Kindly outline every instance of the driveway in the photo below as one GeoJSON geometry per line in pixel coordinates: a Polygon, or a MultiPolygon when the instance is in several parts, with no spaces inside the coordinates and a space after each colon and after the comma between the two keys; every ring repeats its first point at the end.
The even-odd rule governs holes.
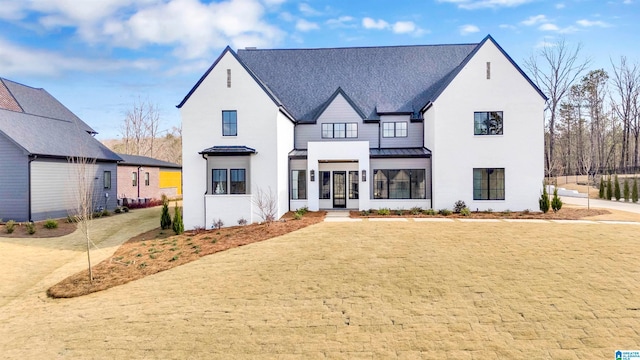
{"type": "Polygon", "coordinates": [[[640,203],[636,203],[620,201],[613,201],[597,199],[586,199],[588,198],[571,197],[565,196],[560,199],[565,203],[571,205],[584,206],[586,207],[588,205],[593,208],[599,208],[630,212],[636,214],[640,214],[640,203]]]}
{"type": "MultiPolygon", "coordinates": [[[[0,354],[7,359],[237,359],[584,359],[612,359],[616,349],[640,349],[640,264],[637,260],[640,247],[637,224],[528,223],[484,222],[364,222],[344,223],[325,222],[273,239],[208,256],[197,261],[106,291],[72,299],[49,300],[43,293],[47,286],[83,267],[80,250],[69,261],[0,307],[0,354]]],[[[45,251],[34,246],[23,247],[25,260],[32,251],[45,251]]],[[[0,274],[12,266],[0,261],[0,274]]],[[[50,249],[54,255],[65,254],[63,249],[50,249]]]]}

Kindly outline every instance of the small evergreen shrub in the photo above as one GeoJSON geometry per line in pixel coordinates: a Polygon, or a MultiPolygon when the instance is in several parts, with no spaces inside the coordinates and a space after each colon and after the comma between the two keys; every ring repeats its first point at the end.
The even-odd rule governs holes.
{"type": "Polygon", "coordinates": [[[168,202],[164,202],[162,209],[160,222],[161,226],[161,229],[169,229],[171,226],[172,222],[171,217],[169,213],[168,202]]]}
{"type": "Polygon", "coordinates": [[[614,196],[617,202],[618,201],[619,201],[621,197],[621,192],[619,180],[617,175],[615,175],[614,180],[614,196]]]}
{"type": "Polygon", "coordinates": [[[598,197],[601,199],[604,199],[605,197],[605,183],[601,177],[599,191],[598,197]]]}
{"type": "Polygon", "coordinates": [[[634,177],[632,192],[631,198],[634,203],[637,203],[638,201],[638,189],[637,178],[634,177]]]}
{"type": "Polygon", "coordinates": [[[176,201],[174,212],[173,225],[173,230],[175,234],[179,235],[183,233],[184,233],[184,224],[182,218],[181,211],[180,207],[179,209],[176,201]]]}
{"type": "Polygon", "coordinates": [[[306,206],[300,208],[295,212],[302,214],[300,215],[305,215],[308,211],[308,207],[306,206]]]}
{"type": "Polygon", "coordinates": [[[36,233],[36,228],[35,223],[31,222],[27,222],[25,225],[27,232],[30,235],[32,235],[36,233]]]}
{"type": "Polygon", "coordinates": [[[13,233],[15,230],[16,223],[14,220],[10,220],[6,222],[5,227],[5,231],[9,234],[13,233]]]}
{"type": "Polygon", "coordinates": [[[241,217],[238,221],[238,225],[243,226],[247,225],[248,223],[248,222],[245,218],[241,217]]]}
{"type": "Polygon", "coordinates": [[[385,216],[390,215],[391,212],[389,208],[382,208],[377,210],[377,214],[380,215],[385,216]]]}
{"type": "Polygon", "coordinates": [[[460,214],[466,217],[466,216],[470,216],[471,214],[471,212],[469,208],[465,206],[466,207],[464,207],[460,210],[460,214]]]}
{"type": "Polygon", "coordinates": [[[58,223],[56,220],[52,219],[47,219],[44,224],[44,227],[48,229],[54,229],[58,227],[58,223]]]}
{"type": "Polygon", "coordinates": [[[129,208],[127,206],[123,206],[122,209],[122,210],[124,213],[128,213],[129,212],[129,208]]]}
{"type": "Polygon", "coordinates": [[[611,178],[610,175],[607,181],[606,194],[606,199],[611,200],[613,197],[613,190],[612,185],[611,178]]]}
{"type": "Polygon", "coordinates": [[[437,214],[437,212],[433,209],[431,208],[426,210],[425,209],[424,214],[432,216],[437,214]]]}
{"type": "Polygon", "coordinates": [[[453,211],[456,213],[460,213],[462,210],[462,209],[466,207],[465,201],[459,200],[454,203],[454,207],[453,211]]]}
{"type": "Polygon", "coordinates": [[[547,191],[547,187],[543,182],[543,191],[541,196],[539,200],[539,205],[540,209],[543,213],[547,213],[549,211],[550,205],[549,196],[547,191]]]}
{"type": "Polygon", "coordinates": [[[626,179],[624,180],[623,193],[624,201],[627,202],[629,201],[630,195],[630,189],[628,181],[628,179],[626,179]]]}
{"type": "Polygon", "coordinates": [[[418,215],[422,213],[422,209],[419,207],[413,207],[410,209],[410,213],[413,215],[418,215]]]}
{"type": "Polygon", "coordinates": [[[554,192],[552,201],[551,202],[551,208],[552,208],[554,212],[556,212],[560,210],[563,204],[558,195],[558,193],[557,188],[554,188],[554,192]]]}
{"type": "Polygon", "coordinates": [[[445,209],[440,209],[438,212],[438,214],[445,216],[448,216],[452,214],[452,211],[448,209],[444,208],[445,209]]]}
{"type": "Polygon", "coordinates": [[[401,216],[403,215],[403,211],[402,209],[398,209],[395,211],[396,215],[401,216]]]}

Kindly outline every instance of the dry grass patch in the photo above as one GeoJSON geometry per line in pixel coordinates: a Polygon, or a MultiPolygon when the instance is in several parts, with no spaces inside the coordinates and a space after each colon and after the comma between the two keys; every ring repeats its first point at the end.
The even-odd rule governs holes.
{"type": "Polygon", "coordinates": [[[279,221],[262,224],[255,224],[210,230],[189,231],[177,236],[170,230],[155,229],[136,236],[125,243],[109,258],[93,267],[94,282],[89,282],[87,269],[75,274],[48,289],[47,295],[54,298],[67,298],[80,296],[103,290],[135,280],[197,260],[201,257],[229,249],[273,238],[305,227],[320,222],[324,219],[325,212],[308,212],[300,220],[294,220],[294,213],[288,213],[279,221]]]}

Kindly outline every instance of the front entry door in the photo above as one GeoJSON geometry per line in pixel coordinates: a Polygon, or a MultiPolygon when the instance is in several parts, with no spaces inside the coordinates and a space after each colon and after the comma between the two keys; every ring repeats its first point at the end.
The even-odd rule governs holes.
{"type": "Polygon", "coordinates": [[[333,208],[346,208],[346,171],[333,171],[333,208]]]}

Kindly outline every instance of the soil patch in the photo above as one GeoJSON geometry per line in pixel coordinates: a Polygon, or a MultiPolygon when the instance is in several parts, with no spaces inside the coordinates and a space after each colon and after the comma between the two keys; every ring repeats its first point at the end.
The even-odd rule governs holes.
{"type": "Polygon", "coordinates": [[[67,298],[80,296],[103,290],[151,275],[198,259],[203,256],[276,237],[323,221],[326,212],[308,212],[300,220],[294,220],[294,213],[288,213],[276,222],[233,227],[211,230],[188,231],[181,235],[175,235],[172,230],[162,230],[158,228],[139,235],[124,243],[111,257],[96,265],[92,269],[94,280],[90,282],[87,270],[74,274],[47,290],[47,295],[54,298],[67,298]]]}
{"type": "Polygon", "coordinates": [[[471,212],[469,216],[464,216],[458,213],[454,213],[446,216],[440,214],[430,215],[423,213],[413,214],[409,211],[405,210],[392,210],[389,215],[380,215],[375,210],[370,212],[354,211],[350,211],[350,217],[355,218],[360,218],[401,217],[417,218],[432,217],[466,218],[477,219],[534,219],[557,220],[578,220],[600,215],[610,214],[610,211],[603,209],[590,209],[580,208],[564,207],[557,212],[550,211],[547,213],[527,211],[519,212],[512,211],[496,212],[471,212]]]}
{"type": "Polygon", "coordinates": [[[16,223],[13,233],[7,233],[6,224],[0,225],[0,237],[5,238],[50,238],[63,236],[72,233],[77,229],[76,224],[67,222],[65,218],[56,220],[58,224],[57,228],[49,229],[44,226],[45,221],[34,222],[36,230],[34,234],[29,234],[27,230],[26,222],[16,223]]]}

